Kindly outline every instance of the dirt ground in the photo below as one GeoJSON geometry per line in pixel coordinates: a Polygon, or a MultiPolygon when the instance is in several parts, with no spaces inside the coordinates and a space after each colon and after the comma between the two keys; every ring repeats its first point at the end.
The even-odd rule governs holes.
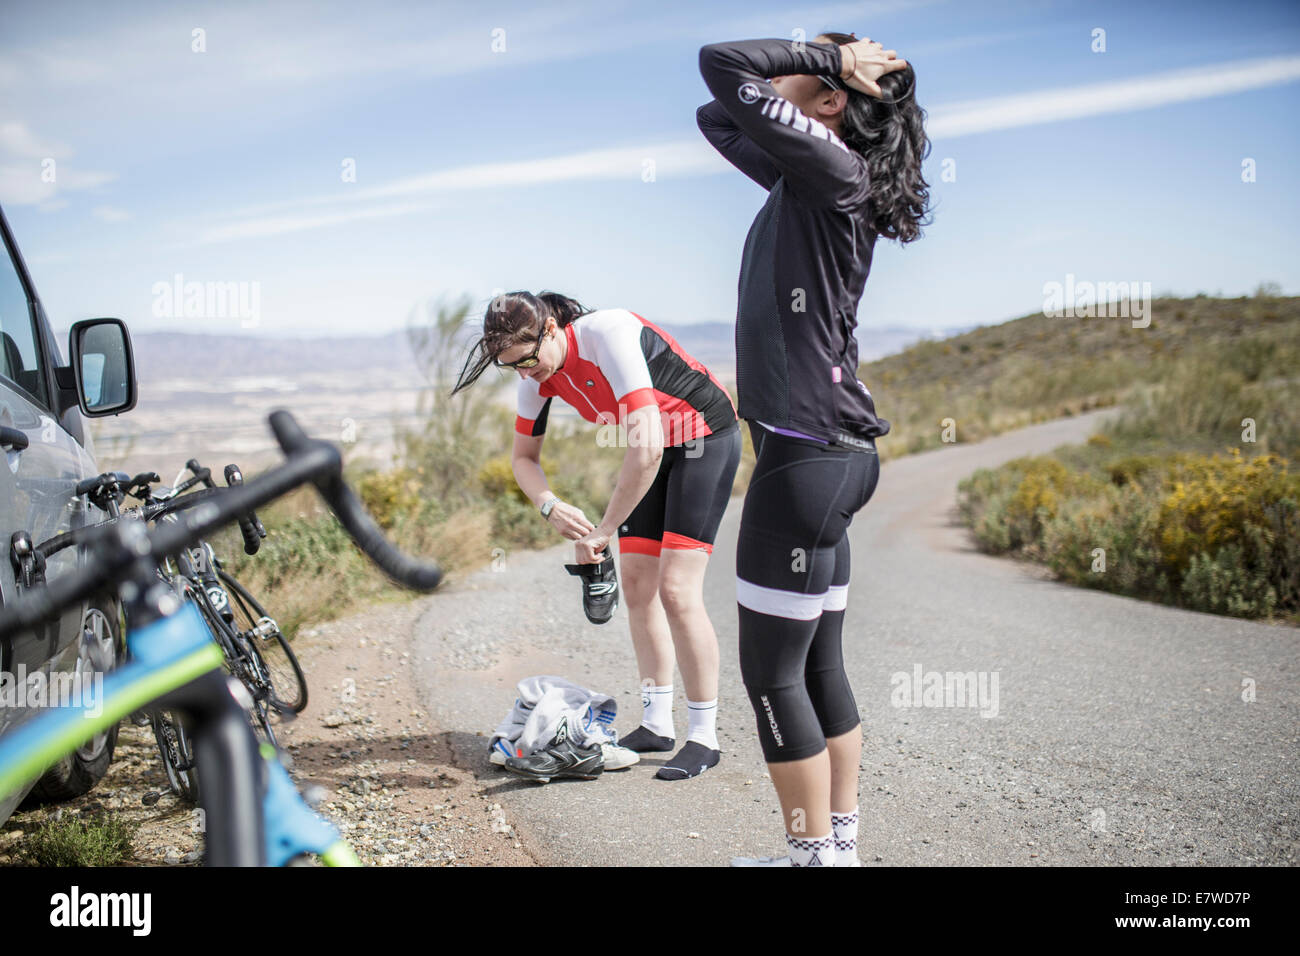
{"type": "MultiPolygon", "coordinates": [[[[483,795],[486,785],[472,771],[455,766],[446,735],[431,725],[413,684],[409,640],[418,602],[378,605],[363,614],[320,625],[297,636],[293,645],[307,675],[310,703],[301,715],[277,727],[278,740],[291,759],[290,772],[301,789],[322,788],[318,811],[339,826],[365,865],[384,866],[422,865],[537,866],[528,838],[507,820],[499,805],[483,795]]],[[[139,825],[133,843],[135,865],[198,865],[202,842],[197,813],[169,790],[151,728],[135,726],[124,721],[114,759],[106,778],[86,796],[64,804],[17,812],[0,831],[0,864],[11,865],[26,833],[50,817],[74,814],[93,819],[110,813],[139,825]]],[[[475,771],[488,772],[486,762],[475,771]]]]}

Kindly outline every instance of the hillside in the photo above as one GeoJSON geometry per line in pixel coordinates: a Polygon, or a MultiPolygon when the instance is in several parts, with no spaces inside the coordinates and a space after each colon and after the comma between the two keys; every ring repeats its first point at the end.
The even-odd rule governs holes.
{"type": "MultiPolygon", "coordinates": [[[[1300,298],[1262,297],[1227,299],[1199,297],[1154,299],[1148,328],[1134,328],[1128,318],[1050,318],[1038,313],[941,340],[920,342],[898,354],[860,365],[859,377],[872,389],[879,413],[893,424],[892,433],[879,443],[882,456],[891,457],[939,445],[946,440],[970,442],[1020,426],[1136,399],[1145,387],[1160,387],[1193,365],[1213,373],[1230,371],[1248,387],[1281,355],[1293,355],[1300,364],[1300,298]],[[953,420],[945,437],[945,419],[953,420]]],[[[1226,417],[1238,423],[1251,412],[1247,406],[1223,409],[1226,417]]]]}
{"type": "MultiPolygon", "coordinates": [[[[1085,444],[1058,448],[1049,455],[1020,459],[969,476],[960,486],[960,511],[982,551],[1011,554],[1046,565],[1061,581],[1215,614],[1300,621],[1300,475],[1292,471],[1300,456],[1300,299],[1257,299],[1171,301],[1146,335],[1117,330],[1108,337],[1093,325],[1062,341],[1035,338],[1034,324],[1008,323],[1001,341],[1015,341],[1040,367],[1016,366],[1026,414],[1035,415],[1074,403],[1123,401],[1123,411],[1085,444]]],[[[963,386],[995,396],[1002,383],[985,378],[982,384],[963,386]]],[[[992,423],[1008,410],[986,399],[992,423]]],[[[985,365],[996,366],[1000,357],[984,350],[985,365]]],[[[935,361],[952,361],[952,352],[935,361]]]]}

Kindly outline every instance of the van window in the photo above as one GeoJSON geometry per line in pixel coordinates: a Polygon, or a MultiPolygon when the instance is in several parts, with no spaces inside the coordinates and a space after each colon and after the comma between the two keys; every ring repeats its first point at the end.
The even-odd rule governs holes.
{"type": "Polygon", "coordinates": [[[6,247],[0,259],[0,374],[19,387],[36,403],[44,407],[47,403],[47,396],[34,316],[12,257],[6,247]]]}

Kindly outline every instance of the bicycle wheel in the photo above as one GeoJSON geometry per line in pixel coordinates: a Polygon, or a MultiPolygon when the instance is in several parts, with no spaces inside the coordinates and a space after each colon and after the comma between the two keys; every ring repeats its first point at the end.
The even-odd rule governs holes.
{"type": "Polygon", "coordinates": [[[199,785],[192,744],[183,724],[173,711],[154,711],[151,719],[163,764],[170,787],[181,799],[193,804],[198,801],[199,785]]]}
{"type": "Polygon", "coordinates": [[[274,709],[271,679],[265,661],[262,657],[255,642],[244,634],[234,636],[243,659],[245,673],[244,682],[252,691],[254,702],[254,728],[262,739],[278,747],[271,721],[271,714],[274,709]]]}
{"type": "Polygon", "coordinates": [[[191,582],[186,591],[188,599],[195,602],[225,657],[227,669],[242,683],[250,696],[252,705],[250,719],[253,728],[260,740],[278,745],[270,723],[269,712],[271,708],[271,685],[266,667],[255,647],[224,618],[205,589],[191,582]]]}
{"type": "Polygon", "coordinates": [[[236,627],[245,632],[254,629],[263,619],[270,623],[266,627],[272,631],[271,635],[254,638],[271,678],[273,707],[283,712],[301,713],[308,703],[308,687],[303,671],[288,641],[278,627],[244,585],[223,569],[217,572],[231,598],[230,606],[235,615],[236,627]]]}

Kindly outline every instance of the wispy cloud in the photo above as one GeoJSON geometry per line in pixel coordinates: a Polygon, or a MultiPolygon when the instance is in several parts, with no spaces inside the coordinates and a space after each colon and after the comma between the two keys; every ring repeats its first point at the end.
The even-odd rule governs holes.
{"type": "MultiPolygon", "coordinates": [[[[641,178],[647,161],[653,161],[656,178],[709,175],[730,170],[729,166],[701,139],[579,152],[532,160],[459,166],[363,188],[342,187],[337,191],[243,208],[234,214],[240,221],[201,232],[198,242],[210,243],[338,225],[361,219],[401,215],[422,210],[424,205],[390,201],[488,188],[505,189],[553,183],[641,178]],[[339,207],[331,213],[310,214],[315,208],[339,207]]],[[[1199,67],[1115,81],[937,106],[929,111],[928,134],[935,140],[1161,106],[1257,89],[1300,80],[1300,56],[1285,56],[1267,59],[1242,61],[1217,68],[1211,75],[1199,67]]]]}
{"type": "Polygon", "coordinates": [[[260,205],[240,210],[241,221],[203,231],[199,242],[217,242],[342,224],[354,220],[422,211],[426,206],[416,204],[373,206],[365,204],[396,199],[458,193],[478,189],[504,189],[570,181],[640,180],[651,169],[656,180],[716,173],[732,168],[704,141],[685,141],[586,151],[534,160],[468,165],[400,179],[386,184],[354,190],[343,187],[338,192],[260,205]],[[317,215],[306,214],[327,205],[342,206],[337,212],[317,215]]]}
{"type": "Polygon", "coordinates": [[[50,141],[42,140],[23,123],[16,121],[8,121],[0,124],[0,150],[11,156],[30,159],[56,156],[61,158],[70,152],[67,146],[50,141]]]}
{"type": "Polygon", "coordinates": [[[927,131],[934,140],[1107,114],[1141,110],[1275,86],[1300,79],[1300,54],[1248,60],[1216,66],[1212,71],[1199,67],[1108,82],[944,105],[930,110],[927,131]]]}
{"type": "Polygon", "coordinates": [[[263,237],[338,225],[358,220],[393,217],[426,211],[436,204],[427,202],[372,206],[316,215],[288,215],[248,219],[227,225],[204,230],[193,244],[205,244],[263,237]]]}
{"type": "Polygon", "coordinates": [[[60,162],[55,167],[55,178],[51,181],[44,176],[45,168],[40,161],[34,160],[26,163],[11,163],[0,165],[0,204],[13,205],[40,204],[43,210],[62,208],[66,203],[53,201],[55,196],[65,191],[89,189],[103,185],[115,179],[117,174],[107,172],[79,169],[60,162]]]}
{"type": "Polygon", "coordinates": [[[116,178],[114,173],[79,168],[67,162],[73,151],[64,144],[44,139],[29,129],[24,122],[8,121],[0,125],[0,203],[18,205],[39,203],[42,210],[49,211],[67,204],[54,199],[62,191],[88,189],[102,185],[116,178]]]}

